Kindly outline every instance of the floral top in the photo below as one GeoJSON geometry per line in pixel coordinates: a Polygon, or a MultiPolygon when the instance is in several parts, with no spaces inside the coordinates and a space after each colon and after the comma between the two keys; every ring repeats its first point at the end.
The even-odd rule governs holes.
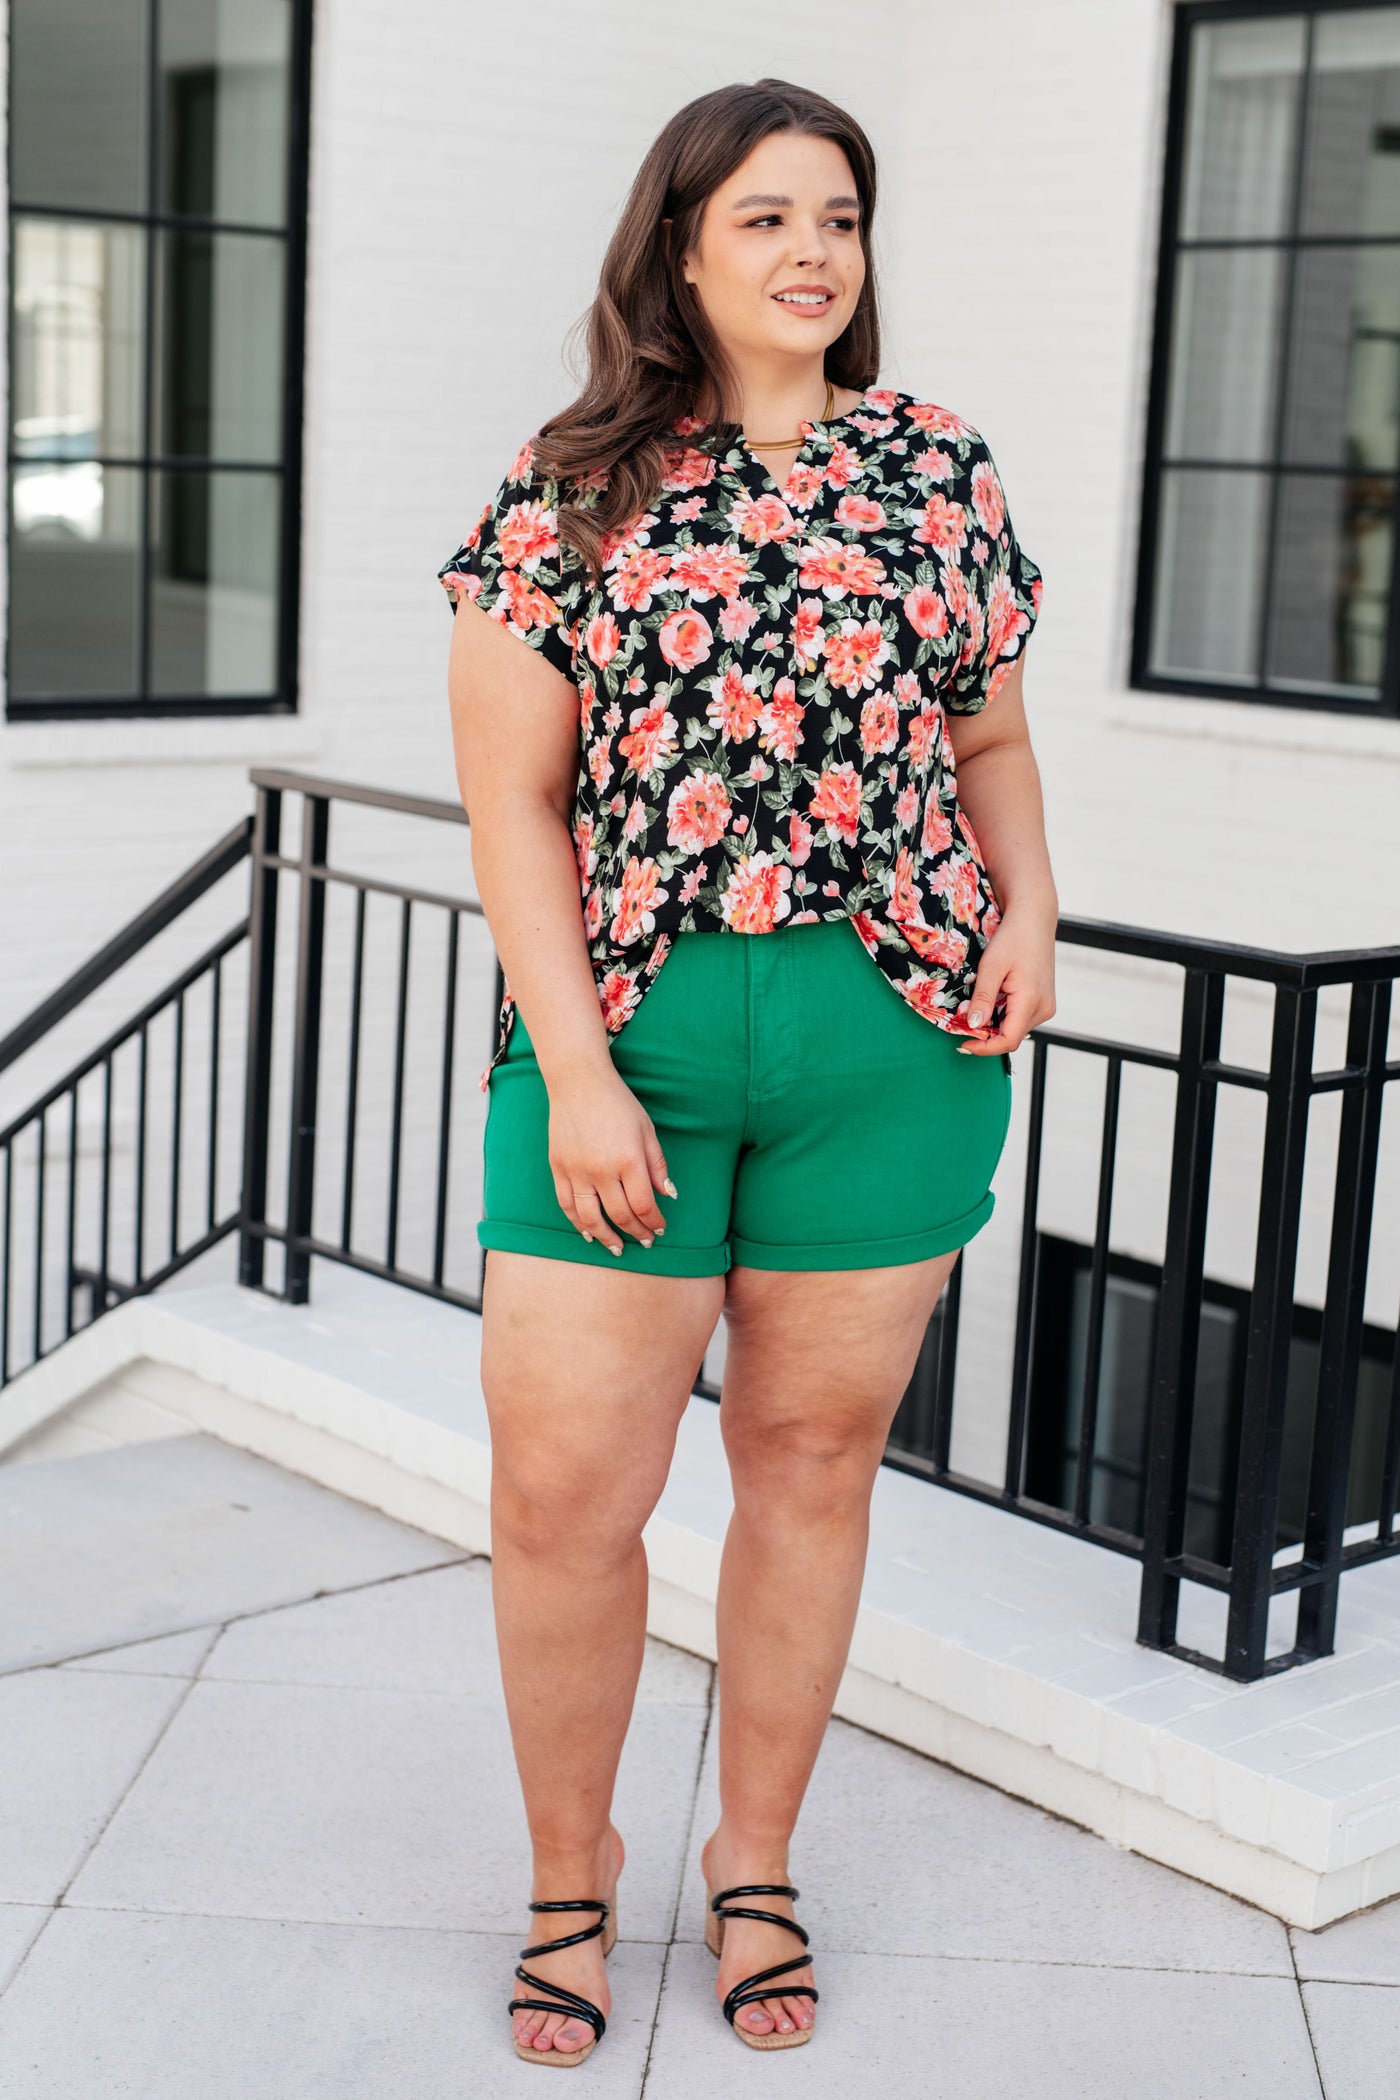
{"type": "MultiPolygon", "coordinates": [[[[711,927],[758,934],[806,920],[848,917],[896,992],[937,1027],[978,1039],[994,1032],[1002,1008],[974,1030],[966,1018],[978,962],[1002,915],[972,827],[957,800],[954,755],[944,716],[979,712],[996,694],[1041,608],[1041,572],[1016,541],[994,460],[977,430],[949,409],[902,390],[874,387],[846,414],[800,424],[806,438],[782,487],[741,443],[716,456],[686,441],[707,426],[692,416],[675,422],[672,467],[647,510],[606,543],[604,582],[593,589],[581,558],[556,537],[558,492],[525,443],[461,546],[437,573],[453,601],[463,592],[561,670],[579,695],[580,759],[572,823],[584,928],[607,1031],[617,1034],[655,980],[676,932],[711,927]]],[[[509,1041],[515,1002],[507,986],[484,1090],[509,1041]]]]}

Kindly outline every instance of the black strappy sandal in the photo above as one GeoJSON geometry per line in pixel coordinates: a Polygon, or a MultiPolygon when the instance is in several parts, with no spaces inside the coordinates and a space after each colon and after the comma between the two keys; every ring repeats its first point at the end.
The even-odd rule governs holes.
{"type": "MultiPolygon", "coordinates": [[[[721,2007],[734,2032],[749,2046],[761,2049],[795,2046],[809,2040],[814,2029],[797,2027],[785,2034],[776,2027],[766,2034],[736,2027],[735,2013],[740,2006],[771,1997],[802,1995],[815,2003],[821,1994],[811,1986],[799,1986],[753,1989],[771,1979],[808,1965],[808,1957],[800,1957],[754,1973],[730,1989],[721,2007]]],[[[769,1911],[737,1905],[722,1908],[730,1898],[770,1893],[797,1899],[799,1891],[790,1885],[743,1885],[720,1891],[708,1903],[705,1920],[705,1943],[717,1958],[721,1955],[725,1918],[746,1917],[779,1924],[799,1936],[805,1948],[810,1944],[809,1933],[795,1921],[769,1911]]]]}
{"type": "Polygon", "coordinates": [[[600,1913],[596,1923],[573,1934],[529,1945],[521,1950],[522,1962],[513,1973],[524,1982],[565,2002],[549,2002],[540,1998],[512,1998],[507,2009],[511,2017],[518,2008],[578,2016],[593,2026],[593,2038],[574,2051],[562,2051],[552,2043],[545,2050],[514,2039],[515,2052],[522,2060],[566,2067],[580,2064],[593,2051],[606,2029],[605,2015],[587,1998],[529,1972],[523,1965],[524,1958],[542,1955],[603,1935],[602,1953],[606,1959],[617,1939],[615,1905],[593,1899],[576,1902],[554,1901],[530,1901],[531,1912],[557,1912],[592,1908],[600,1913]]]}

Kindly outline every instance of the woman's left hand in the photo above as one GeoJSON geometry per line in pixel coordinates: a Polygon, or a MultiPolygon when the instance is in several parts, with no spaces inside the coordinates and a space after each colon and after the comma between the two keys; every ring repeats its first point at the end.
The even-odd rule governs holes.
{"type": "Polygon", "coordinates": [[[990,1019],[1000,1002],[1005,1005],[1000,1028],[993,1033],[959,1045],[960,1054],[1002,1055],[1017,1048],[1032,1028],[1055,1014],[1055,928],[1059,917],[1027,911],[1019,915],[1008,909],[985,948],[977,973],[967,1016],[968,1025],[977,1029],[990,1019]]]}

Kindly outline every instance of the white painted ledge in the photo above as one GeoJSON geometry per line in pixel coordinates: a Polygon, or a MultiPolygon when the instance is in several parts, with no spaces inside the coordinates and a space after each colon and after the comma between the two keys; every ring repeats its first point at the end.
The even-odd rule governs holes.
{"type": "Polygon", "coordinates": [[[323,728],[302,716],[246,715],[103,718],[87,721],[10,721],[0,733],[0,765],[18,769],[77,769],[109,766],[196,765],[236,763],[247,766],[318,758],[325,741],[323,728]]]}
{"type": "MultiPolygon", "coordinates": [[[[1336,1655],[1247,1687],[1136,1644],[1137,1563],[884,1467],[876,1483],[863,1603],[835,1711],[1310,1930],[1400,1892],[1400,1562],[1354,1573],[1343,1586],[1336,1655]]],[[[490,1444],[479,1380],[479,1320],[420,1296],[319,1265],[312,1304],[299,1310],[229,1284],[174,1290],[121,1307],[28,1373],[7,1394],[0,1449],[14,1460],[102,1441],[203,1429],[473,1551],[489,1551],[490,1444]]],[[[695,1398],[683,1420],[670,1480],[645,1534],[652,1575],[649,1631],[713,1660],[713,1600],[731,1496],[715,1406],[695,1398]]],[[[1210,1651],[1217,1599],[1187,1591],[1182,1637],[1210,1651]]]]}
{"type": "Polygon", "coordinates": [[[1132,689],[1107,695],[1097,711],[1098,718],[1109,731],[1179,739],[1198,745],[1202,742],[1234,744],[1317,757],[1344,755],[1400,764],[1400,721],[1387,717],[1303,707],[1284,707],[1257,701],[1132,689]]]}

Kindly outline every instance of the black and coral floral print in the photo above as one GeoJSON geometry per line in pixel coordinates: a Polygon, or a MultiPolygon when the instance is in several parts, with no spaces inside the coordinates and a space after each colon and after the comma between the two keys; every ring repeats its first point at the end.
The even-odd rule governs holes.
{"type": "MultiPolygon", "coordinates": [[[[558,491],[525,442],[463,543],[437,573],[453,600],[464,594],[556,666],[579,696],[579,769],[572,822],[584,929],[607,1030],[619,1032],[654,982],[675,933],[709,927],[759,935],[780,925],[848,917],[896,992],[934,1025],[973,1038],[992,1033],[997,1014],[972,1029],[967,1006],[981,955],[1002,915],[972,827],[957,800],[954,752],[944,717],[978,712],[995,696],[1040,612],[1042,573],[1016,541],[997,469],[980,433],[950,409],[902,390],[874,387],[846,414],[801,424],[804,442],[782,487],[742,443],[719,455],[692,441],[708,427],[692,417],[676,422],[671,468],[646,511],[608,541],[601,586],[557,536],[558,491]]],[[[507,985],[496,1052],[480,1079],[484,1089],[509,1040],[515,1003],[507,985]]]]}

